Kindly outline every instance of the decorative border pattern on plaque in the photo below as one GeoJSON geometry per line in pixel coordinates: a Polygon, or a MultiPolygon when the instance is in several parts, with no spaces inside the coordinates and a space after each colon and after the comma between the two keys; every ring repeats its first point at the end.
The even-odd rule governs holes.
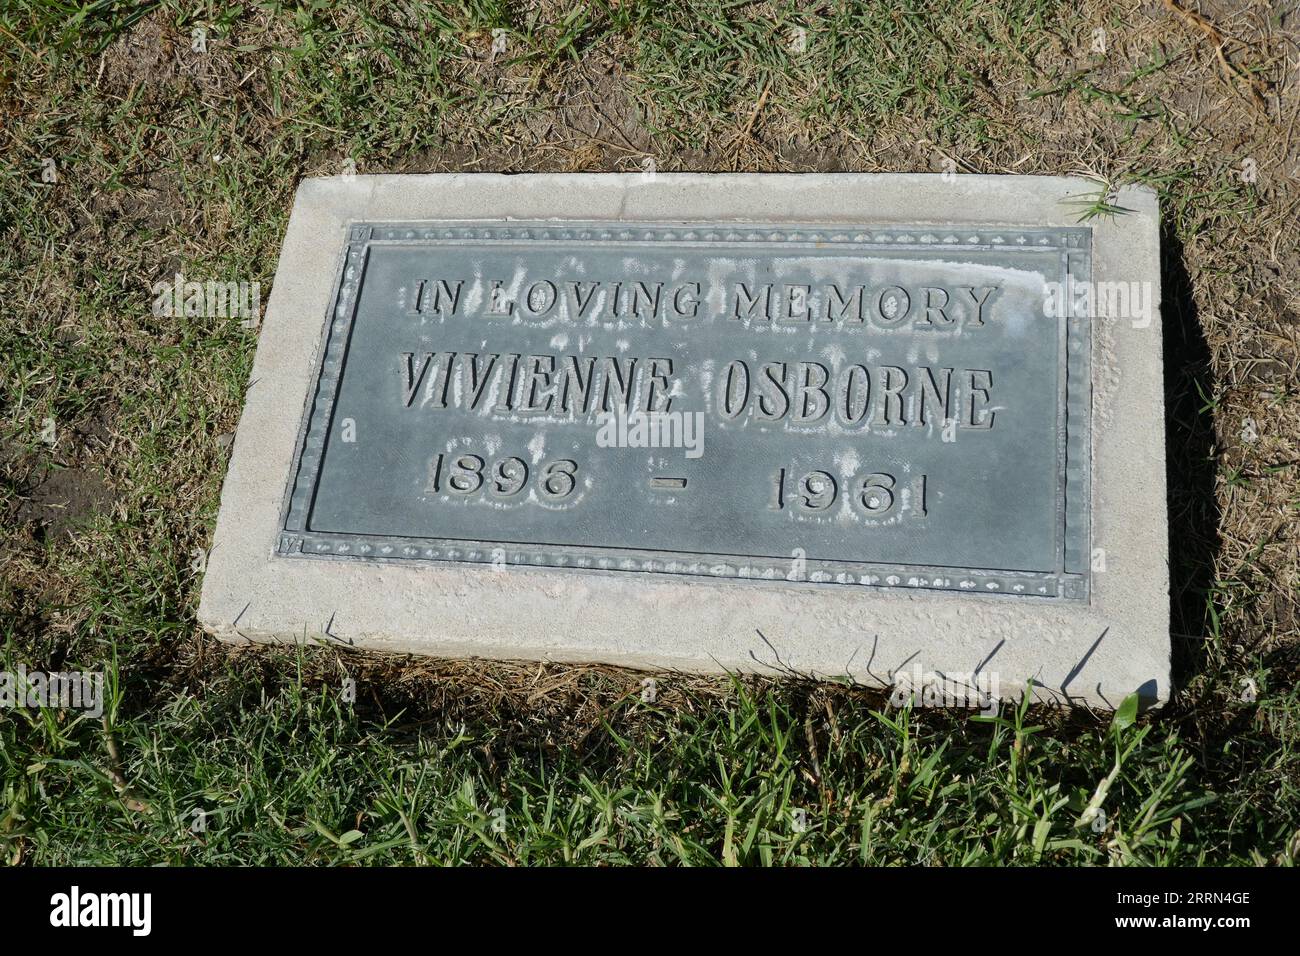
{"type": "Polygon", "coordinates": [[[789,559],[588,547],[311,532],[307,527],[320,466],[371,244],[494,242],[632,243],[769,244],[796,246],[842,245],[866,251],[914,251],[950,247],[981,251],[1021,250],[1059,255],[1061,280],[1091,280],[1091,229],[1086,227],[877,228],[822,225],[508,222],[435,224],[353,223],[347,227],[347,239],[322,336],[314,388],[306,405],[284,502],[275,552],[281,556],[356,561],[430,561],[605,572],[636,572],[764,582],[790,582],[870,587],[883,590],[925,590],[1079,600],[1088,598],[1090,574],[1090,510],[1091,324],[1088,316],[1070,314],[1061,325],[1063,399],[1058,416],[1058,566],[1055,572],[1023,572],[804,559],[804,572],[793,578],[789,559]]]}
{"type": "Polygon", "coordinates": [[[758,243],[871,246],[890,248],[928,249],[933,247],[956,246],[980,249],[1088,250],[1091,230],[1085,227],[1003,228],[964,228],[930,227],[878,229],[799,225],[766,226],[759,224],[695,226],[684,224],[638,223],[634,225],[598,223],[515,223],[507,224],[440,224],[436,227],[395,224],[367,224],[372,242],[486,241],[641,242],[758,243]]]}

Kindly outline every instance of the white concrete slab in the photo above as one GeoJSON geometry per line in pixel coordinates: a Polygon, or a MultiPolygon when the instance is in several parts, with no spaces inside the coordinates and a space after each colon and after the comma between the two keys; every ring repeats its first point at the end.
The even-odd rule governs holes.
{"type": "Polygon", "coordinates": [[[348,223],[357,221],[485,220],[732,221],[959,226],[1077,226],[1080,199],[1096,195],[1096,183],[1067,178],[903,175],[658,174],[506,175],[475,174],[343,177],[303,181],[297,193],[233,450],[203,586],[199,618],[211,633],[231,641],[311,641],[443,656],[605,662],[641,668],[698,671],[794,672],[888,686],[917,675],[982,673],[1007,698],[1033,680],[1038,697],[1113,708],[1135,690],[1154,703],[1166,700],[1171,689],[1157,207],[1149,189],[1125,188],[1117,199],[1129,214],[1091,220],[1094,282],[1149,282],[1156,300],[1150,324],[1103,317],[1092,321],[1091,526],[1094,571],[1087,601],[1054,603],[1014,597],[595,572],[438,563],[329,561],[276,556],[282,506],[348,223]]]}

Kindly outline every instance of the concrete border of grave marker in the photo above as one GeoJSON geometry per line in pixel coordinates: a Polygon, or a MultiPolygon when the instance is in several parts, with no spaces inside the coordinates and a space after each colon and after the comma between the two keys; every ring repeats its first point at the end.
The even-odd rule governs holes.
{"type": "Polygon", "coordinates": [[[1037,699],[1113,708],[1135,691],[1149,704],[1163,703],[1171,693],[1158,209],[1151,190],[1126,186],[1114,200],[1126,213],[1079,222],[1080,208],[1096,197],[1098,185],[1087,180],[1044,177],[845,174],[660,174],[354,176],[305,180],[297,192],[224,485],[198,612],[203,627],[223,640],[320,643],[443,656],[609,663],[653,670],[798,674],[889,687],[922,703],[982,704],[987,695],[1012,699],[1029,686],[1037,699]],[[294,481],[308,455],[310,402],[334,364],[326,321],[365,270],[348,271],[356,224],[447,223],[453,220],[500,227],[514,221],[649,224],[679,222],[847,225],[926,232],[942,243],[945,230],[1014,235],[1017,230],[1087,230],[1094,288],[1144,282],[1144,316],[1093,315],[1087,342],[1072,343],[1079,368],[1091,367],[1091,389],[1074,408],[1088,408],[1087,508],[1071,503],[1086,524],[1083,585],[1059,601],[918,587],[840,587],[771,578],[745,581],[730,575],[636,573],[514,564],[507,555],[505,571],[444,553],[430,560],[306,560],[300,555],[302,536],[291,531],[294,481]],[[961,700],[962,686],[980,691],[961,700]]]}

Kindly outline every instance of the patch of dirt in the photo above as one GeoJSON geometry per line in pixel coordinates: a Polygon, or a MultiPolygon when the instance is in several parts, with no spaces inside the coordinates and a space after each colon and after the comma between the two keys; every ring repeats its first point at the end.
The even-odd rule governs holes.
{"type": "Polygon", "coordinates": [[[59,543],[70,538],[77,527],[97,515],[105,512],[114,498],[102,475],[93,469],[55,468],[44,478],[23,494],[12,518],[16,526],[27,529],[32,540],[38,544],[59,543]]]}
{"type": "Polygon", "coordinates": [[[96,452],[105,446],[109,430],[101,417],[93,416],[73,427],[61,427],[53,421],[51,430],[35,437],[37,441],[23,441],[16,436],[0,441],[0,486],[5,490],[0,502],[6,534],[0,537],[0,564],[20,551],[67,544],[79,530],[96,517],[109,511],[116,497],[102,468],[95,462],[96,452]]]}
{"type": "Polygon", "coordinates": [[[179,35],[165,27],[159,18],[151,16],[143,19],[133,28],[120,35],[103,54],[99,76],[105,93],[125,97],[139,86],[154,91],[175,79],[179,71],[176,55],[179,35]]]}

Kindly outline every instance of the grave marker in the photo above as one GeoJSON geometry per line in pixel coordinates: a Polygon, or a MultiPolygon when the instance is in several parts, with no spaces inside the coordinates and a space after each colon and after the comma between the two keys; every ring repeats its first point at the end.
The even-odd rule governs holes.
{"type": "Polygon", "coordinates": [[[720,175],[442,175],[309,180],[299,191],[269,305],[206,574],[200,618],[225,639],[332,641],[433,654],[612,662],[659,668],[789,671],[916,689],[961,672],[1012,697],[1032,678],[1039,697],[1114,705],[1137,689],[1154,702],[1168,697],[1169,654],[1156,207],[1149,191],[1123,190],[1124,216],[1080,223],[1075,205],[1097,186],[1081,180],[1019,177],[720,175]]]}

